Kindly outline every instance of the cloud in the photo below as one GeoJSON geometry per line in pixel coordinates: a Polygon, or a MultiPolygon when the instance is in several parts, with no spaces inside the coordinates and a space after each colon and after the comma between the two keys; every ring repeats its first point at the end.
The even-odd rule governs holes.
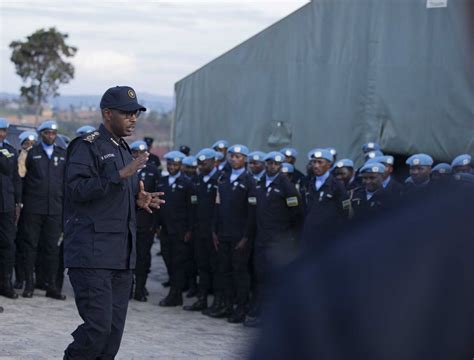
{"type": "Polygon", "coordinates": [[[69,34],[68,43],[78,47],[78,52],[73,62],[76,67],[75,80],[60,89],[63,94],[91,94],[103,92],[104,86],[119,83],[139,83],[143,91],[158,94],[173,95],[174,83],[228,50],[234,47],[305,4],[309,0],[266,0],[252,1],[248,0],[190,1],[174,0],[170,2],[146,0],[136,1],[107,0],[103,1],[79,0],[72,1],[62,0],[27,1],[23,0],[10,1],[0,0],[0,19],[2,35],[0,39],[0,76],[2,80],[2,90],[16,92],[20,85],[20,80],[14,73],[14,69],[10,62],[8,44],[13,40],[23,39],[37,29],[55,26],[58,30],[69,34]]]}

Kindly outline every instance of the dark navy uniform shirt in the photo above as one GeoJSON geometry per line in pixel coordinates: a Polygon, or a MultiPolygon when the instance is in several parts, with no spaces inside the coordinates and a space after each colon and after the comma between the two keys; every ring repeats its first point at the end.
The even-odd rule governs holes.
{"type": "Polygon", "coordinates": [[[223,172],[218,181],[218,194],[216,198],[216,207],[215,230],[221,240],[236,238],[240,239],[244,237],[251,239],[255,234],[255,216],[256,194],[256,185],[252,175],[245,170],[238,178],[230,182],[231,172],[223,172]]]}
{"type": "Polygon", "coordinates": [[[13,211],[15,208],[15,204],[21,202],[21,180],[18,173],[18,168],[16,151],[10,144],[4,143],[0,147],[0,212],[3,213],[13,211]]]}
{"type": "Polygon", "coordinates": [[[217,183],[219,177],[219,173],[215,172],[205,183],[203,175],[199,175],[196,185],[197,204],[196,211],[196,231],[199,237],[210,237],[212,233],[212,229],[215,212],[217,188],[218,188],[217,183]]]}
{"type": "Polygon", "coordinates": [[[30,148],[25,163],[27,172],[23,182],[23,201],[24,207],[22,211],[35,214],[50,215],[61,215],[63,206],[63,186],[66,155],[66,150],[59,146],[55,145],[50,159],[44,150],[42,142],[30,148]]]}
{"type": "Polygon", "coordinates": [[[126,179],[120,179],[119,170],[132,161],[130,149],[125,141],[112,135],[102,124],[97,131],[77,138],[71,142],[68,148],[68,156],[66,169],[64,223],[64,247],[65,267],[116,269],[133,269],[135,265],[136,216],[135,211],[138,188],[138,176],[134,175],[126,179]]]}
{"type": "Polygon", "coordinates": [[[292,239],[296,242],[298,236],[297,232],[303,220],[303,208],[300,196],[294,184],[283,174],[280,174],[266,187],[266,176],[262,176],[256,187],[257,200],[256,213],[257,234],[256,239],[256,244],[261,245],[268,245],[282,241],[292,239]]]}
{"type": "MultiPolygon", "coordinates": [[[[143,182],[145,191],[150,193],[157,192],[157,187],[160,176],[160,172],[156,166],[150,161],[148,161],[145,168],[139,171],[138,176],[139,180],[143,182]]],[[[138,231],[153,230],[155,224],[157,209],[151,214],[143,209],[137,209],[137,227],[138,231]]]]}
{"type": "Polygon", "coordinates": [[[194,185],[188,177],[181,173],[172,185],[169,185],[169,176],[161,177],[158,181],[157,190],[166,194],[161,198],[166,201],[160,208],[157,213],[157,225],[162,227],[168,234],[178,235],[183,235],[187,232],[193,230],[194,226],[195,206],[197,202],[194,185]]]}

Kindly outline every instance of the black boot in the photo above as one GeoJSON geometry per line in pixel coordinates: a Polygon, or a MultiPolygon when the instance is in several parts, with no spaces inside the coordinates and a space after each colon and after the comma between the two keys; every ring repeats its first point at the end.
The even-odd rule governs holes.
{"type": "Polygon", "coordinates": [[[145,290],[145,280],[142,278],[138,276],[136,276],[136,282],[134,295],[134,299],[141,302],[146,302],[147,300],[147,298],[145,290]]]}
{"type": "Polygon", "coordinates": [[[159,306],[165,307],[169,307],[180,306],[183,304],[182,291],[177,291],[172,289],[169,293],[164,299],[159,302],[159,306]]]}
{"type": "Polygon", "coordinates": [[[184,306],[183,309],[187,311],[202,311],[206,309],[207,309],[208,305],[207,299],[207,295],[201,294],[197,296],[199,297],[198,298],[197,301],[193,303],[194,304],[188,306],[184,306]]]}
{"type": "Polygon", "coordinates": [[[189,289],[186,294],[186,298],[191,298],[196,296],[198,292],[197,284],[196,279],[195,277],[191,278],[190,277],[188,284],[189,282],[189,289]]]}
{"type": "Polygon", "coordinates": [[[65,300],[66,296],[62,294],[60,290],[57,289],[56,285],[55,276],[56,278],[56,273],[52,276],[48,277],[48,281],[47,283],[48,285],[45,296],[53,299],[60,300],[65,300]]]}
{"type": "Polygon", "coordinates": [[[19,297],[18,296],[14,290],[12,285],[11,278],[11,273],[6,272],[2,274],[2,277],[3,285],[0,289],[0,295],[4,296],[11,299],[15,299],[19,297]]]}
{"type": "Polygon", "coordinates": [[[241,304],[237,305],[232,314],[229,316],[227,321],[230,323],[242,323],[244,322],[246,318],[245,305],[239,305],[241,304]]]}
{"type": "Polygon", "coordinates": [[[22,289],[24,284],[24,273],[22,270],[21,266],[16,265],[15,268],[15,281],[13,287],[16,289],[22,289]]]}
{"type": "Polygon", "coordinates": [[[221,306],[220,306],[213,311],[212,311],[208,314],[210,317],[217,318],[224,318],[228,317],[232,314],[233,310],[233,308],[232,301],[228,298],[225,299],[225,300],[221,302],[221,306]]]}
{"type": "Polygon", "coordinates": [[[217,293],[214,297],[213,302],[210,307],[209,307],[201,312],[203,313],[201,314],[209,316],[210,313],[214,311],[221,306],[222,299],[222,295],[218,294],[217,293]]]}
{"type": "Polygon", "coordinates": [[[25,279],[25,285],[22,297],[27,298],[31,298],[33,297],[34,289],[34,285],[33,274],[31,273],[27,273],[25,279]]]}

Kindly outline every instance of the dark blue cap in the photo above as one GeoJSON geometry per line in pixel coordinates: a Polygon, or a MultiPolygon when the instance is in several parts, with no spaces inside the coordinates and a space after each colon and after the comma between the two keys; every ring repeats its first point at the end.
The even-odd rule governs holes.
{"type": "Polygon", "coordinates": [[[146,111],[146,108],[138,103],[136,94],[134,90],[130,87],[126,86],[117,86],[108,89],[103,95],[100,104],[101,109],[107,108],[111,109],[115,109],[123,111],[146,111]]]}

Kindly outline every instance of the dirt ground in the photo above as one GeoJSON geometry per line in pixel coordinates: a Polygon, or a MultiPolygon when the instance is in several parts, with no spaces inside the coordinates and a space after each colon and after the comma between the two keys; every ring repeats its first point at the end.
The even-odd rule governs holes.
{"type": "MultiPolygon", "coordinates": [[[[150,295],[146,303],[130,300],[126,325],[120,350],[116,359],[191,359],[195,358],[216,359],[244,359],[256,335],[256,330],[246,328],[239,324],[230,324],[224,319],[213,319],[197,313],[184,311],[180,307],[172,308],[160,308],[157,303],[167,294],[167,290],[160,285],[167,278],[162,258],[155,255],[159,248],[156,244],[152,251],[152,271],[147,285],[150,295]]],[[[62,359],[63,351],[72,340],[71,334],[81,322],[74,303],[72,290],[67,275],[63,291],[67,296],[67,301],[57,301],[44,296],[44,291],[36,290],[33,299],[25,299],[20,296],[16,301],[0,297],[0,305],[4,307],[4,312],[0,314],[0,360],[41,360],[62,359]]],[[[186,304],[192,303],[195,299],[185,299],[186,304]]]]}

